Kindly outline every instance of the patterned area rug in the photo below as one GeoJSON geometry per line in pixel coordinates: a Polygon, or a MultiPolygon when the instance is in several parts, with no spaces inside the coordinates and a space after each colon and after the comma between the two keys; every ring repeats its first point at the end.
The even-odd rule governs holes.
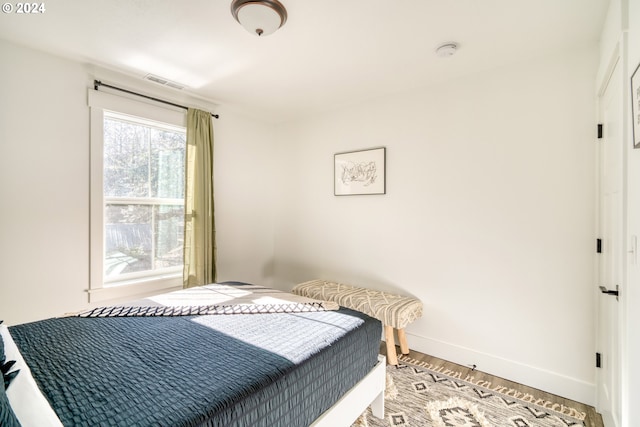
{"type": "Polygon", "coordinates": [[[586,414],[570,407],[536,398],[530,394],[526,394],[500,386],[493,386],[490,382],[475,380],[472,374],[467,375],[414,360],[404,356],[399,356],[399,366],[387,366],[387,386],[385,394],[385,419],[374,418],[369,408],[351,427],[423,426],[452,427],[566,427],[574,426],[585,427],[586,414]]]}

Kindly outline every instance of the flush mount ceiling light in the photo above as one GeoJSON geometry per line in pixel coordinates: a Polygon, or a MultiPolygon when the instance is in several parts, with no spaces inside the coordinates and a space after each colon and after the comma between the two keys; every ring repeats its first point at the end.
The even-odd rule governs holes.
{"type": "Polygon", "coordinates": [[[436,48],[436,53],[438,57],[449,57],[455,54],[458,47],[456,43],[446,43],[436,48]]]}
{"type": "Polygon", "coordinates": [[[234,17],[247,31],[258,36],[266,36],[271,34],[284,25],[287,19],[287,13],[285,8],[278,0],[264,0],[260,1],[248,0],[233,0],[231,4],[231,12],[234,17]]]}

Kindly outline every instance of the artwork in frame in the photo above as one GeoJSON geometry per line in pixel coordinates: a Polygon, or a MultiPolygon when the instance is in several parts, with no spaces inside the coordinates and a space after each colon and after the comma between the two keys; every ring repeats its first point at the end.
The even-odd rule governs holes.
{"type": "Polygon", "coordinates": [[[373,195],[386,193],[386,147],[381,147],[363,150],[338,153],[334,154],[334,195],[338,196],[349,195],[373,195]]]}
{"type": "Polygon", "coordinates": [[[633,135],[634,148],[640,148],[640,75],[639,71],[640,67],[639,63],[631,77],[632,105],[633,135]]]}

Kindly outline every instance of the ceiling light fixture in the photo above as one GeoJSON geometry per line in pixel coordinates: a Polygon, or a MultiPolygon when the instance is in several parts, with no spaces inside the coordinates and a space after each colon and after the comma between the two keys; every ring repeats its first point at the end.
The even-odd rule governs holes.
{"type": "Polygon", "coordinates": [[[438,57],[449,57],[455,54],[458,47],[456,43],[446,43],[436,48],[436,53],[438,57]]]}
{"type": "Polygon", "coordinates": [[[235,19],[249,32],[258,36],[266,36],[273,33],[282,26],[284,25],[287,19],[287,13],[285,8],[278,0],[263,0],[259,1],[249,0],[233,0],[231,4],[231,12],[235,19]]]}

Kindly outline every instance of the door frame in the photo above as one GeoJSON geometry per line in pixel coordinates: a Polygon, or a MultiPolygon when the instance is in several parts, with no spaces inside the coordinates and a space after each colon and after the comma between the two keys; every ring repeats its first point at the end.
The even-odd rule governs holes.
{"type": "MultiPolygon", "coordinates": [[[[621,253],[620,290],[620,296],[616,314],[611,320],[617,322],[618,346],[618,362],[619,366],[617,382],[619,387],[617,391],[620,406],[619,413],[615,414],[609,419],[602,417],[606,427],[621,427],[627,424],[625,413],[628,406],[628,393],[624,392],[627,387],[624,380],[628,371],[628,362],[627,351],[626,294],[631,256],[636,257],[636,252],[630,253],[629,249],[631,241],[629,234],[628,213],[628,163],[629,140],[627,130],[628,125],[626,103],[627,76],[626,51],[626,32],[622,36],[611,51],[607,66],[598,84],[597,99],[597,112],[598,122],[602,123],[603,115],[602,104],[604,95],[615,72],[621,80],[620,109],[622,116],[620,120],[620,127],[622,144],[621,175],[621,202],[620,211],[621,241],[618,249],[621,253]]],[[[601,294],[600,287],[600,258],[596,258],[594,265],[596,285],[594,291],[596,295],[595,299],[596,325],[596,348],[601,351],[600,344],[599,330],[602,314],[600,310],[601,298],[612,298],[601,294]]],[[[599,239],[602,228],[601,224],[602,200],[601,196],[602,176],[601,164],[602,148],[597,146],[596,151],[597,171],[596,194],[596,228],[599,239]]],[[[595,395],[596,409],[602,413],[599,391],[601,378],[600,373],[596,367],[595,378],[595,395]]],[[[617,284],[604,284],[608,287],[612,287],[617,284]]]]}

